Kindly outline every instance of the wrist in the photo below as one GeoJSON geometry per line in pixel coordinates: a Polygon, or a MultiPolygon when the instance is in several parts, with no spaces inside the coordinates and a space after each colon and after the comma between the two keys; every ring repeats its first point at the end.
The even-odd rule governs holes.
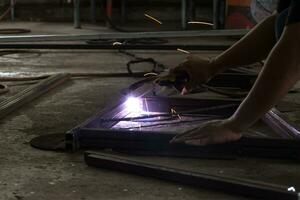
{"type": "Polygon", "coordinates": [[[229,118],[225,120],[225,126],[231,130],[232,131],[236,133],[239,133],[244,131],[248,128],[246,128],[241,125],[243,124],[237,121],[239,120],[235,119],[236,118],[232,116],[232,117],[229,118]]]}
{"type": "Polygon", "coordinates": [[[217,57],[212,57],[211,59],[210,57],[209,63],[211,71],[211,75],[213,76],[221,72],[222,70],[222,66],[218,61],[217,57]]]}

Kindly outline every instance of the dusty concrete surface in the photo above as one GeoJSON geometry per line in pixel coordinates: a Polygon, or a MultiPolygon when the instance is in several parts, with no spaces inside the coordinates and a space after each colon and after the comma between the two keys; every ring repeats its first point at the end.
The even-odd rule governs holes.
{"type": "MultiPolygon", "coordinates": [[[[88,79],[74,79],[68,83],[54,90],[14,113],[8,116],[0,122],[0,199],[48,200],[56,199],[75,200],[118,199],[170,199],[174,200],[187,199],[191,200],[201,199],[206,200],[217,199],[236,200],[245,198],[207,190],[193,188],[172,183],[87,167],[83,161],[82,151],[73,154],[42,151],[32,148],[29,144],[30,139],[40,135],[55,133],[64,133],[91,116],[97,111],[120,97],[120,90],[136,80],[132,78],[90,78],[88,79]]],[[[15,73],[23,74],[31,73],[35,74],[61,72],[125,72],[125,63],[130,59],[126,56],[112,51],[53,51],[40,54],[16,54],[0,57],[0,74],[15,73]]],[[[132,157],[135,159],[178,168],[202,172],[230,175],[237,177],[248,178],[292,186],[300,189],[300,169],[299,164],[291,161],[247,158],[240,158],[236,160],[225,161],[217,160],[183,159],[151,157],[132,157]]],[[[138,55],[151,56],[170,66],[174,65],[186,56],[176,52],[145,52],[139,51],[138,55]]],[[[300,115],[299,106],[287,113],[300,125],[300,115]]],[[[300,94],[291,94],[286,98],[287,102],[299,103],[300,94]]],[[[12,87],[12,93],[21,90],[24,86],[12,87]]],[[[202,52],[201,54],[210,55],[211,53],[202,52]]],[[[59,32],[64,32],[61,28],[59,32]]]]}

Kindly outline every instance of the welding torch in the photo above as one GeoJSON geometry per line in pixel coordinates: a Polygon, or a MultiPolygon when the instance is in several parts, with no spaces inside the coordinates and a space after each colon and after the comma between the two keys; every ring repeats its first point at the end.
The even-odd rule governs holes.
{"type": "Polygon", "coordinates": [[[154,81],[154,83],[160,85],[158,86],[168,87],[172,86],[176,88],[177,90],[182,91],[182,90],[186,84],[189,80],[189,77],[187,73],[186,72],[183,72],[179,73],[171,73],[167,75],[162,76],[158,78],[154,81]]]}

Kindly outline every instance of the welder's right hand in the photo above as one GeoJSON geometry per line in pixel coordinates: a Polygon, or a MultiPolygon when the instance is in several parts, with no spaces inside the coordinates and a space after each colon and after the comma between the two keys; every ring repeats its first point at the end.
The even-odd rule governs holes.
{"type": "Polygon", "coordinates": [[[188,76],[188,80],[189,80],[184,87],[183,91],[182,89],[182,94],[186,94],[191,90],[197,86],[206,83],[216,74],[216,70],[214,65],[210,58],[203,57],[191,55],[186,58],[186,60],[177,67],[174,68],[170,70],[170,74],[187,74],[188,76]]]}

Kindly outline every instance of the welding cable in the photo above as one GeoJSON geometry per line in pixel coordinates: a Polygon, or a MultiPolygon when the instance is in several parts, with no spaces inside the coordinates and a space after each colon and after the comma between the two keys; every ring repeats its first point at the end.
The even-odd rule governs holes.
{"type": "Polygon", "coordinates": [[[6,29],[0,29],[0,34],[6,34],[4,35],[11,34],[19,34],[30,33],[31,31],[30,29],[16,28],[8,28],[6,29]]]}
{"type": "Polygon", "coordinates": [[[8,92],[9,92],[9,87],[7,85],[0,83],[0,94],[4,94],[8,92]]]}
{"type": "MultiPolygon", "coordinates": [[[[120,46],[123,45],[152,45],[163,44],[168,43],[168,41],[164,39],[156,38],[150,38],[148,39],[142,38],[138,39],[131,39],[121,40],[115,39],[117,40],[108,39],[104,39],[90,40],[86,41],[88,45],[89,44],[93,45],[98,44],[109,45],[113,45],[118,42],[120,46]]],[[[131,53],[127,51],[119,49],[118,52],[133,58],[133,60],[128,61],[126,65],[128,73],[132,74],[133,73],[132,69],[131,69],[133,65],[141,63],[149,63],[152,65],[152,69],[150,72],[156,73],[160,73],[166,69],[166,67],[164,64],[160,63],[153,58],[149,57],[149,58],[140,57],[133,53],[131,53]]]]}
{"type": "MultiPolygon", "coordinates": [[[[8,28],[6,29],[0,29],[0,34],[19,34],[28,33],[32,31],[30,29],[16,28],[8,28]]],[[[0,21],[2,21],[11,11],[13,7],[14,6],[15,6],[16,2],[16,0],[14,1],[14,5],[11,5],[6,9],[0,17],[0,21]]]]}
{"type": "Polygon", "coordinates": [[[10,5],[9,8],[4,11],[3,13],[0,17],[0,21],[4,19],[10,12],[12,7],[10,5]]]}
{"type": "MultiPolygon", "coordinates": [[[[31,50],[16,50],[10,49],[12,50],[1,50],[0,53],[0,57],[11,58],[17,59],[17,57],[10,57],[7,55],[16,54],[35,54],[35,56],[31,56],[30,58],[34,57],[38,57],[42,55],[42,52],[41,51],[31,50]]],[[[22,59],[24,58],[23,56],[22,59]]],[[[28,56],[27,58],[29,58],[28,56]]]]}

